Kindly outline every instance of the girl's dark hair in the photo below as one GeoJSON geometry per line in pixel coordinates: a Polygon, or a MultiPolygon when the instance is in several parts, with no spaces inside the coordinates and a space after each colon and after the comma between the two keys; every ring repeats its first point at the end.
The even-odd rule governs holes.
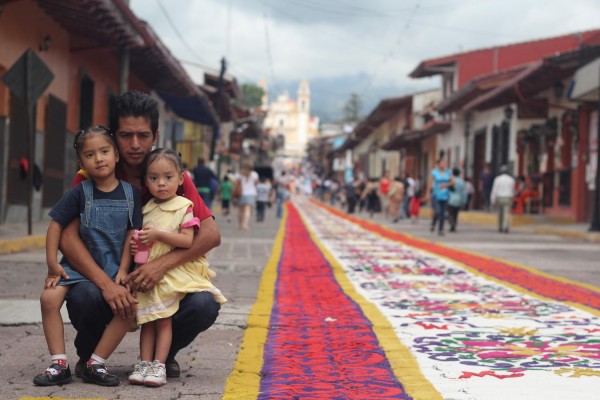
{"type": "Polygon", "coordinates": [[[166,159],[172,162],[176,167],[179,174],[184,173],[183,163],[179,154],[172,149],[164,148],[157,148],[153,150],[145,157],[142,168],[143,178],[145,178],[147,173],[148,166],[156,161],[160,159],[166,159]]]}
{"type": "Polygon", "coordinates": [[[73,146],[79,158],[80,153],[87,138],[91,134],[102,134],[107,136],[110,140],[111,145],[117,150],[117,145],[115,140],[114,135],[109,129],[101,125],[96,125],[96,126],[81,130],[76,133],[74,140],[73,146]]]}

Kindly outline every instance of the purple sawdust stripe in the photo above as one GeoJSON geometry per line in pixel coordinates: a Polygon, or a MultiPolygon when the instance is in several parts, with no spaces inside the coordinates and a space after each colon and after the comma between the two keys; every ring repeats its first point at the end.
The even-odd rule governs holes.
{"type": "Polygon", "coordinates": [[[344,293],[335,279],[330,265],[311,238],[296,209],[289,205],[289,215],[275,290],[275,300],[265,347],[259,399],[292,398],[365,399],[411,399],[394,374],[379,344],[370,322],[364,315],[359,306],[344,293]]]}

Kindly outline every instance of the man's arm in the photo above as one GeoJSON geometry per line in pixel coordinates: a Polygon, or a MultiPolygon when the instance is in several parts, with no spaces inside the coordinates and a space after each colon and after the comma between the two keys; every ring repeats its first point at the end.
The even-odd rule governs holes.
{"type": "Polygon", "coordinates": [[[131,286],[133,290],[145,291],[153,288],[155,284],[161,280],[166,272],[173,268],[206,255],[210,250],[219,246],[221,242],[221,236],[213,217],[208,217],[201,221],[201,225],[198,232],[195,236],[191,248],[187,249],[175,249],[168,253],[156,259],[141,266],[129,275],[126,282],[131,286]]]}
{"type": "Polygon", "coordinates": [[[130,318],[135,316],[135,300],[125,287],[119,285],[112,281],[110,277],[99,267],[85,246],[79,235],[79,218],[64,227],[60,240],[60,250],[73,268],[86,277],[100,289],[105,300],[114,312],[123,318],[130,318]]]}

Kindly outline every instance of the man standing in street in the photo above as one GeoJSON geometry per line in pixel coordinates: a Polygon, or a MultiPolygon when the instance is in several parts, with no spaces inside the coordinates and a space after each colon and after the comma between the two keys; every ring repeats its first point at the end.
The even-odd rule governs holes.
{"type": "Polygon", "coordinates": [[[490,199],[492,205],[498,207],[498,214],[499,232],[508,233],[509,231],[509,227],[510,209],[511,211],[514,196],[515,180],[513,177],[508,174],[508,168],[505,164],[500,167],[500,174],[494,179],[491,192],[490,199]]]}
{"type": "Polygon", "coordinates": [[[218,179],[212,170],[207,166],[204,158],[198,158],[198,164],[192,172],[194,177],[194,183],[202,199],[206,205],[210,210],[212,203],[214,195],[213,186],[218,185],[218,179]]]}

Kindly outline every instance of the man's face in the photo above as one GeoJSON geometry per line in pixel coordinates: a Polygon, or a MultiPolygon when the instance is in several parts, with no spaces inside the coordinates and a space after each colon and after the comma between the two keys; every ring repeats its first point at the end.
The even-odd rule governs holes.
{"type": "Polygon", "coordinates": [[[122,162],[130,166],[140,166],[146,155],[151,151],[158,135],[154,136],[151,130],[149,119],[142,117],[134,117],[130,116],[119,118],[119,125],[115,137],[118,145],[119,153],[122,162]]]}

